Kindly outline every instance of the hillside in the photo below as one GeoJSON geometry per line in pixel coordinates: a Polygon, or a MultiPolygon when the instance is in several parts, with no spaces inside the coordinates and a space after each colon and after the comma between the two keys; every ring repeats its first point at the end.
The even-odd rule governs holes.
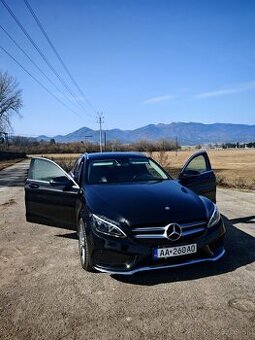
{"type": "MultiPolygon", "coordinates": [[[[124,143],[129,143],[144,139],[153,140],[153,141],[161,139],[174,139],[178,136],[178,141],[183,145],[187,145],[230,142],[249,142],[255,140],[255,125],[221,123],[207,124],[190,122],[188,123],[180,122],[167,124],[152,124],[132,130],[124,130],[116,129],[106,130],[107,140],[118,140],[124,143]]],[[[95,141],[99,140],[99,130],[93,130],[87,127],[83,127],[66,135],[59,135],[51,137],[42,135],[37,137],[38,140],[48,140],[53,138],[58,142],[68,142],[85,140],[85,136],[93,136],[88,140],[95,141]]]]}

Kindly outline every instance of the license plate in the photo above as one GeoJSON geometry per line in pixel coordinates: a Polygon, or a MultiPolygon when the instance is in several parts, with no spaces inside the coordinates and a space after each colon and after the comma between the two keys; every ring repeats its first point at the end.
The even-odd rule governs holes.
{"type": "Polygon", "coordinates": [[[158,259],[159,258],[164,258],[181,256],[196,253],[197,251],[197,244],[191,244],[187,245],[179,246],[174,247],[160,248],[153,249],[153,254],[154,258],[158,259]]]}

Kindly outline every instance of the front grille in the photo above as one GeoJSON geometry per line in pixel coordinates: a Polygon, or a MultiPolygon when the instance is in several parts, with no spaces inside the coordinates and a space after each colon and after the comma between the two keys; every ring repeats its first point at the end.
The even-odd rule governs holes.
{"type": "MultiPolygon", "coordinates": [[[[135,239],[144,240],[169,240],[167,236],[167,231],[169,224],[165,225],[147,226],[142,226],[136,227],[131,229],[132,234],[135,239]]],[[[196,222],[186,223],[178,223],[181,228],[182,231],[180,239],[178,241],[182,241],[184,242],[188,241],[189,238],[193,239],[200,236],[206,231],[207,227],[207,222],[205,221],[194,221],[196,222]]]]}

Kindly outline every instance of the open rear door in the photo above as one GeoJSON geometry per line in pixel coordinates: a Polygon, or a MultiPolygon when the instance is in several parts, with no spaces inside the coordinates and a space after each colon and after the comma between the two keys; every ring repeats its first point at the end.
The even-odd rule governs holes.
{"type": "Polygon", "coordinates": [[[181,171],[178,179],[181,184],[189,188],[198,194],[204,196],[208,198],[214,202],[216,202],[216,180],[215,175],[211,167],[210,161],[208,156],[205,151],[201,151],[192,155],[185,164],[181,171]]]}
{"type": "Polygon", "coordinates": [[[28,175],[25,185],[25,194],[26,216],[27,221],[42,224],[76,230],[76,209],[79,197],[79,187],[75,182],[61,167],[51,160],[43,158],[32,158],[28,175]]]}

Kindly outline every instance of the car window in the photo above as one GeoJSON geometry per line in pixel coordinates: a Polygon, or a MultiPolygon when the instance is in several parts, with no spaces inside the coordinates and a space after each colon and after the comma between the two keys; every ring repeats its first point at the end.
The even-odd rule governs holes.
{"type": "Polygon", "coordinates": [[[193,171],[198,173],[202,173],[207,171],[207,164],[204,156],[203,155],[199,155],[199,156],[194,157],[190,162],[186,168],[185,171],[185,172],[189,171],[187,172],[193,171]]]}
{"type": "Polygon", "coordinates": [[[54,163],[49,160],[43,159],[32,159],[28,175],[28,179],[35,180],[45,181],[49,182],[52,179],[56,177],[66,176],[66,173],[54,163]]]}
{"type": "Polygon", "coordinates": [[[78,173],[76,172],[78,171],[81,161],[82,158],[81,157],[76,160],[74,165],[71,171],[72,174],[78,173]]]}
{"type": "Polygon", "coordinates": [[[169,179],[168,175],[154,162],[151,159],[143,157],[144,158],[121,158],[93,160],[90,161],[88,173],[88,181],[90,184],[101,183],[130,182],[141,181],[162,180],[169,179]]]}
{"type": "Polygon", "coordinates": [[[81,178],[82,170],[84,163],[84,158],[80,158],[77,162],[75,167],[73,171],[73,177],[75,181],[79,184],[80,184],[81,178]]]}

